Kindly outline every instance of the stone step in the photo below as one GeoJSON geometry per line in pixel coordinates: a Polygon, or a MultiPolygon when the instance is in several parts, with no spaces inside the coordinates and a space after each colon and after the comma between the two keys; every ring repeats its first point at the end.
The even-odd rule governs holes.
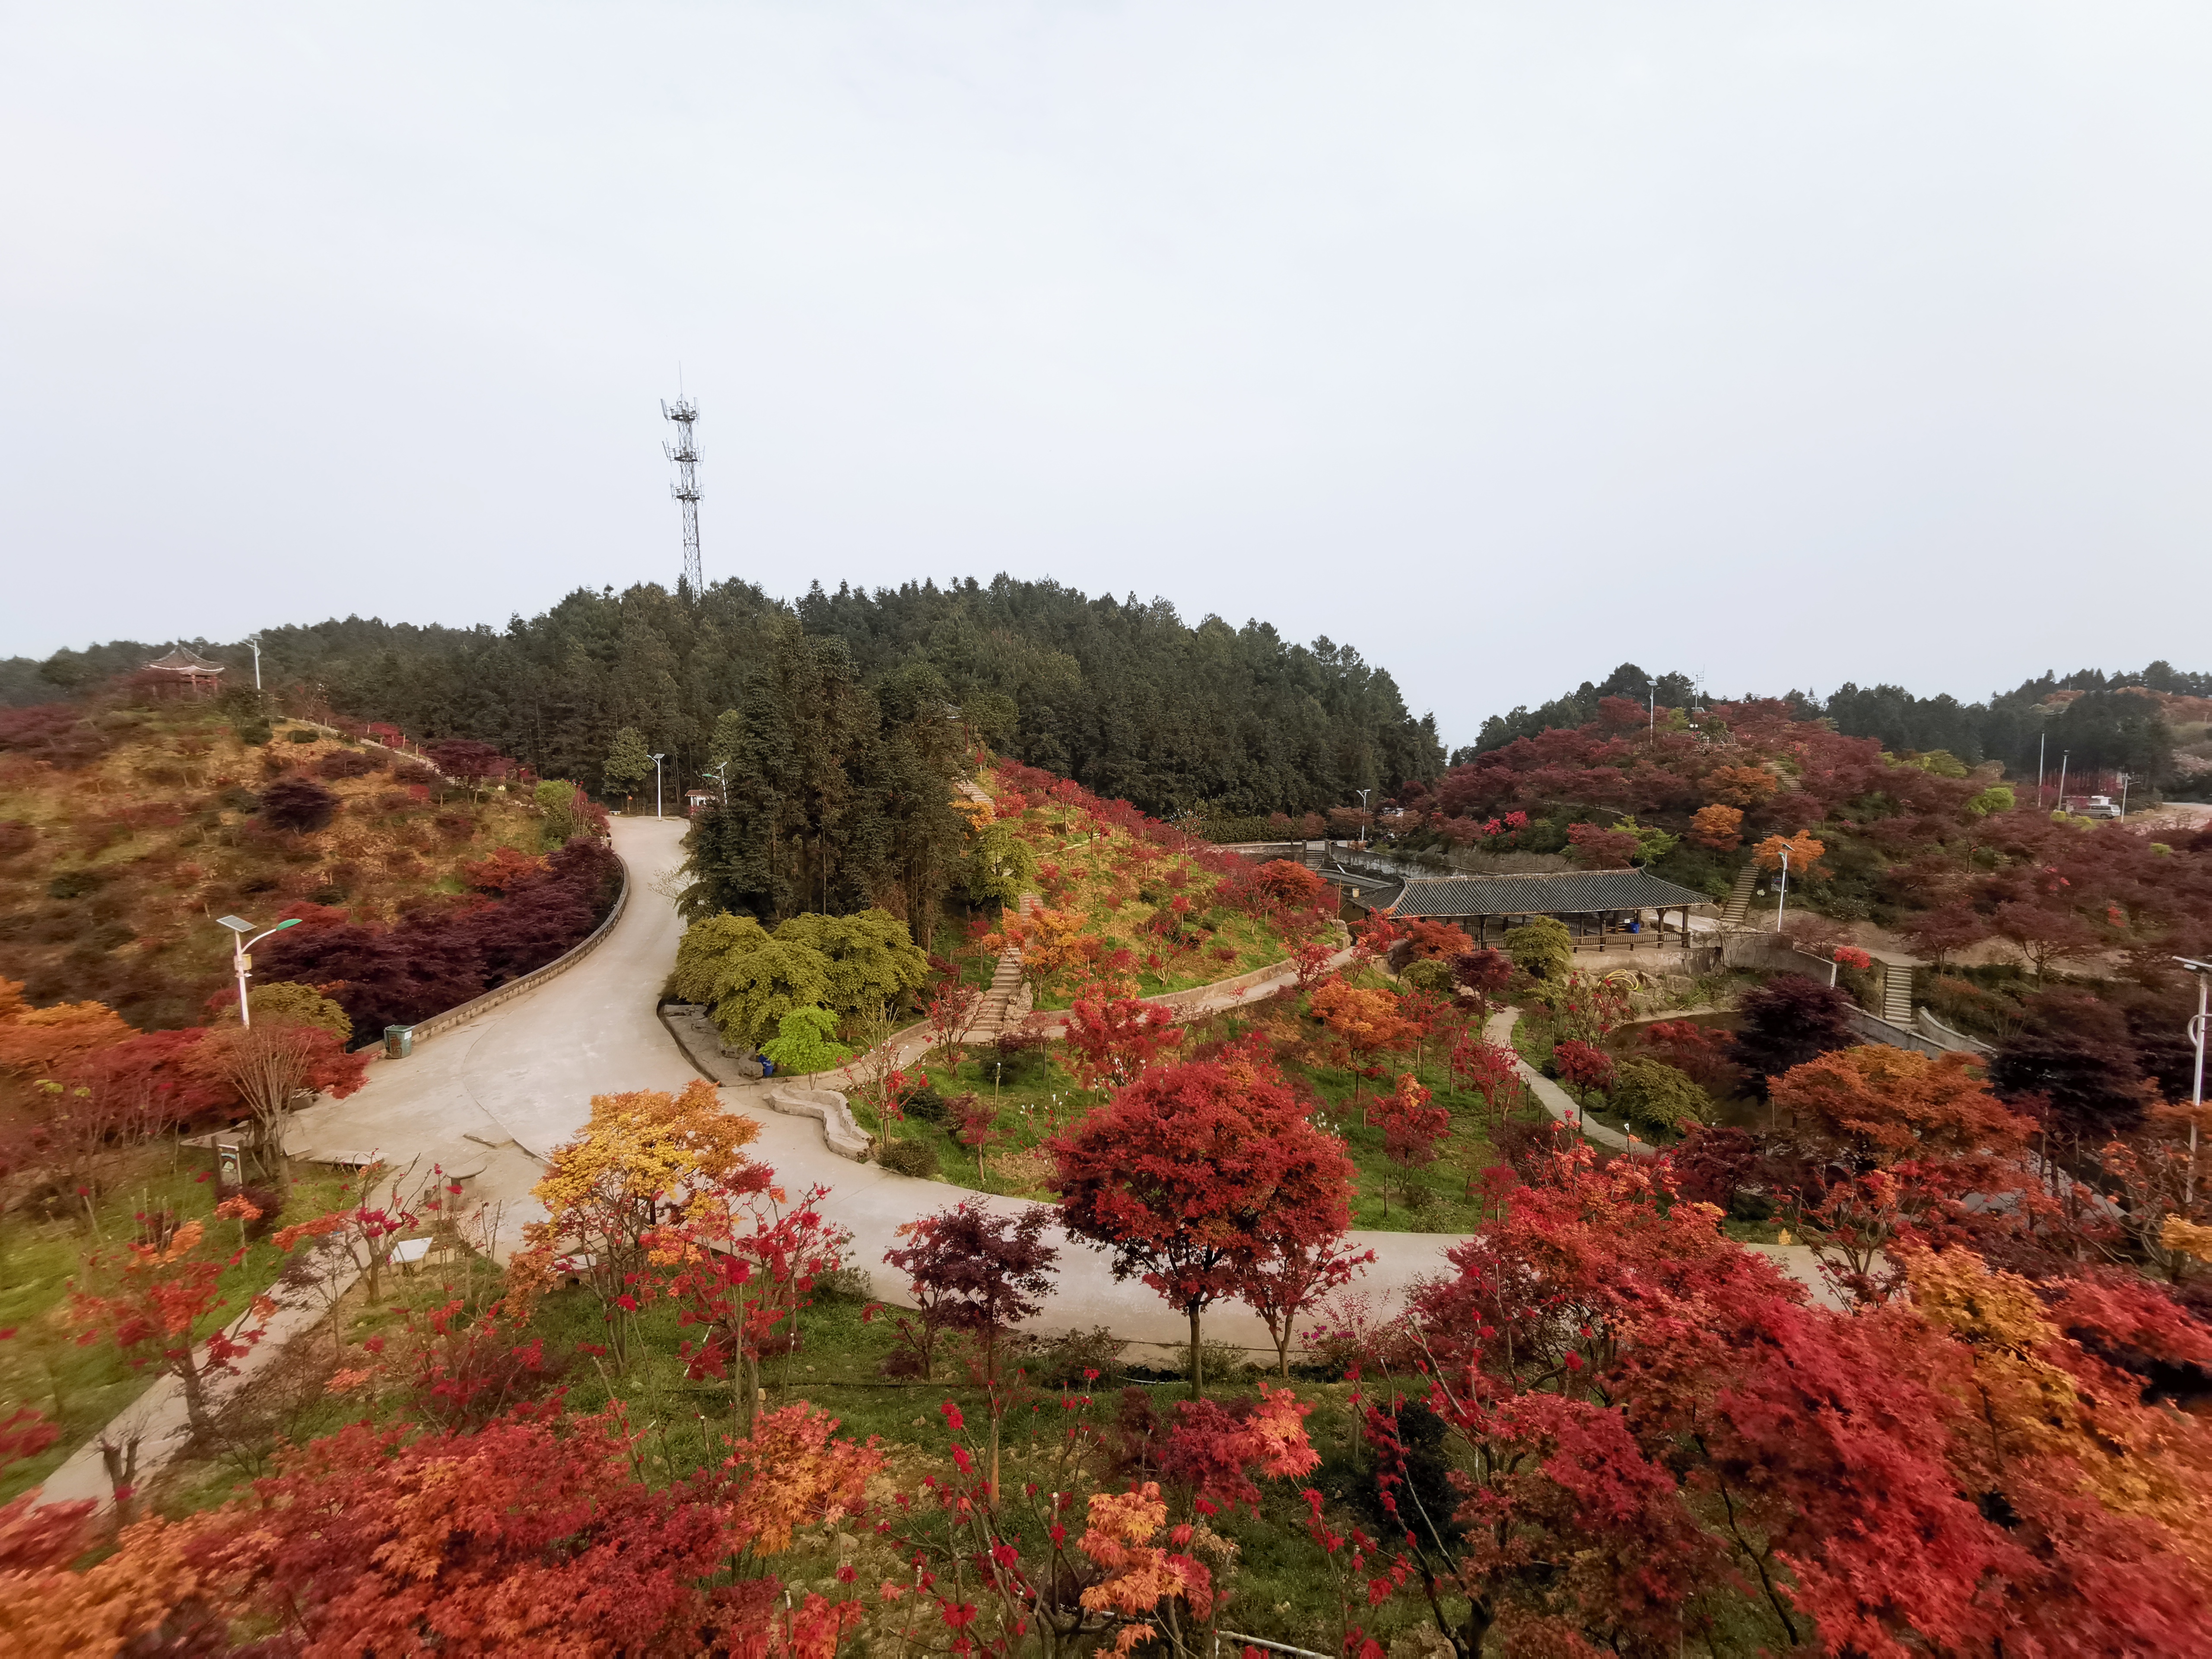
{"type": "Polygon", "coordinates": [[[1734,884],[1723,915],[1723,922],[1739,924],[1746,920],[1749,905],[1759,873],[1755,863],[1747,863],[1734,884]]]}

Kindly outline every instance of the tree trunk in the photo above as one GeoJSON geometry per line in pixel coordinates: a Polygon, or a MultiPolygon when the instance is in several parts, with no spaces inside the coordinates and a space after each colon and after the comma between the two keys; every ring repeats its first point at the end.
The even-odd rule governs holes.
{"type": "Polygon", "coordinates": [[[179,1379],[188,1422],[195,1443],[204,1446],[213,1437],[213,1424],[208,1413],[199,1371],[192,1350],[189,1346],[180,1359],[173,1364],[173,1370],[179,1379]]]}
{"type": "Polygon", "coordinates": [[[1190,1376],[1189,1396],[1194,1401],[1202,1397],[1203,1377],[1200,1331],[1201,1305],[1194,1302],[1188,1309],[1190,1362],[1189,1365],[1190,1376]]]}

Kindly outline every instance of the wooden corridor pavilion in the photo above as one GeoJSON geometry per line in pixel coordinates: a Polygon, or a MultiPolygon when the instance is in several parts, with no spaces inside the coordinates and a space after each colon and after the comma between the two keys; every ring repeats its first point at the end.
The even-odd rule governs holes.
{"type": "MultiPolygon", "coordinates": [[[[1577,948],[1606,950],[1608,927],[1615,917],[1651,911],[1659,913],[1654,947],[1665,945],[1666,911],[1680,910],[1679,933],[1686,941],[1688,910],[1716,903],[1708,895],[1682,887],[1639,869],[1486,876],[1415,878],[1407,882],[1394,901],[1371,906],[1400,920],[1430,920],[1471,926],[1480,945],[1487,945],[1487,921],[1549,915],[1565,921],[1576,933],[1577,948]],[[1595,947],[1583,943],[1595,932],[1595,947]]],[[[1632,951],[1639,941],[1632,933],[1626,943],[1632,951]]]]}

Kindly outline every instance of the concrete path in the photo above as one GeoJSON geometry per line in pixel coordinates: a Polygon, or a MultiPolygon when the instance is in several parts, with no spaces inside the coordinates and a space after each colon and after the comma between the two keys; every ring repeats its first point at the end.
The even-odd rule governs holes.
{"type": "Polygon", "coordinates": [[[1646,1158],[1656,1156],[1656,1149],[1648,1143],[1620,1133],[1601,1123],[1588,1121],[1580,1105],[1560,1086],[1520,1059],[1511,1040],[1512,1028],[1518,1020],[1520,1010],[1509,1006],[1492,1014],[1484,1027],[1485,1040],[1514,1053],[1521,1076],[1537,1101],[1550,1116],[1595,1143],[1616,1152],[1646,1158]]]}
{"type": "MultiPolygon", "coordinates": [[[[296,1158],[373,1152],[398,1164],[414,1158],[474,1171],[468,1195],[495,1213],[495,1235],[508,1246],[544,1209],[527,1195],[541,1173],[539,1160],[585,1124],[592,1095],[640,1089],[679,1091],[697,1075],[655,1012],[683,927],[659,878],[681,864],[682,821],[617,817],[612,834],[631,880],[629,903],[609,938],[574,969],[461,1029],[423,1042],[408,1060],[375,1064],[364,1087],[345,1101],[325,1101],[298,1115],[287,1148],[296,1158]]],[[[875,1276],[877,1294],[895,1297],[902,1288],[881,1265],[900,1225],[968,1195],[946,1182],[911,1179],[831,1153],[816,1121],[776,1114],[764,1098],[783,1080],[720,1087],[723,1100],[762,1124],[754,1154],[774,1167],[787,1188],[828,1188],[824,1213],[854,1233],[851,1260],[875,1276]]],[[[1183,1322],[1141,1283],[1115,1283],[1103,1255],[1063,1238],[1057,1292],[1035,1327],[1047,1332],[1103,1325],[1133,1342],[1174,1343],[1188,1336],[1183,1322]]],[[[1380,1232],[1354,1235],[1379,1258],[1356,1287],[1378,1302],[1395,1299],[1413,1279],[1444,1269],[1448,1236],[1380,1232]]],[[[1207,1336],[1258,1352],[1267,1346],[1263,1326],[1250,1312],[1229,1305],[1206,1316],[1207,1336]]],[[[984,1196],[992,1208],[1013,1213],[1028,1207],[1020,1200],[984,1196]]],[[[1222,1005],[1267,994],[1255,987],[1222,1005]]]]}
{"type": "MultiPolygon", "coordinates": [[[[102,1455],[101,1443],[104,1438],[123,1451],[136,1439],[135,1488],[142,1492],[190,1441],[190,1430],[181,1384],[174,1374],[165,1371],[101,1431],[78,1448],[39,1488],[40,1504],[91,1500],[103,1510],[112,1506],[113,1492],[102,1455]]],[[[286,1344],[313,1331],[359,1279],[359,1269],[343,1263],[333,1269],[326,1283],[289,1292],[281,1284],[270,1291],[277,1309],[259,1328],[248,1328],[244,1316],[229,1328],[234,1338],[244,1328],[258,1328],[258,1340],[230,1370],[207,1378],[204,1385],[207,1407],[213,1414],[278,1357],[286,1344]]]]}

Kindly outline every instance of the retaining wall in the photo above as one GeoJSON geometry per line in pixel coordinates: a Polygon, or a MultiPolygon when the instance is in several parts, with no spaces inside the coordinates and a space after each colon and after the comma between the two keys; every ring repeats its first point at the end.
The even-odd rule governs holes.
{"type": "MultiPolygon", "coordinates": [[[[492,990],[416,1024],[411,1030],[417,1042],[464,1024],[569,969],[591,953],[609,935],[623,914],[632,885],[627,865],[617,855],[623,881],[615,902],[605,918],[592,933],[556,959],[492,990]]],[[[367,1056],[372,1064],[386,1057],[380,1035],[367,1056]]]]}

